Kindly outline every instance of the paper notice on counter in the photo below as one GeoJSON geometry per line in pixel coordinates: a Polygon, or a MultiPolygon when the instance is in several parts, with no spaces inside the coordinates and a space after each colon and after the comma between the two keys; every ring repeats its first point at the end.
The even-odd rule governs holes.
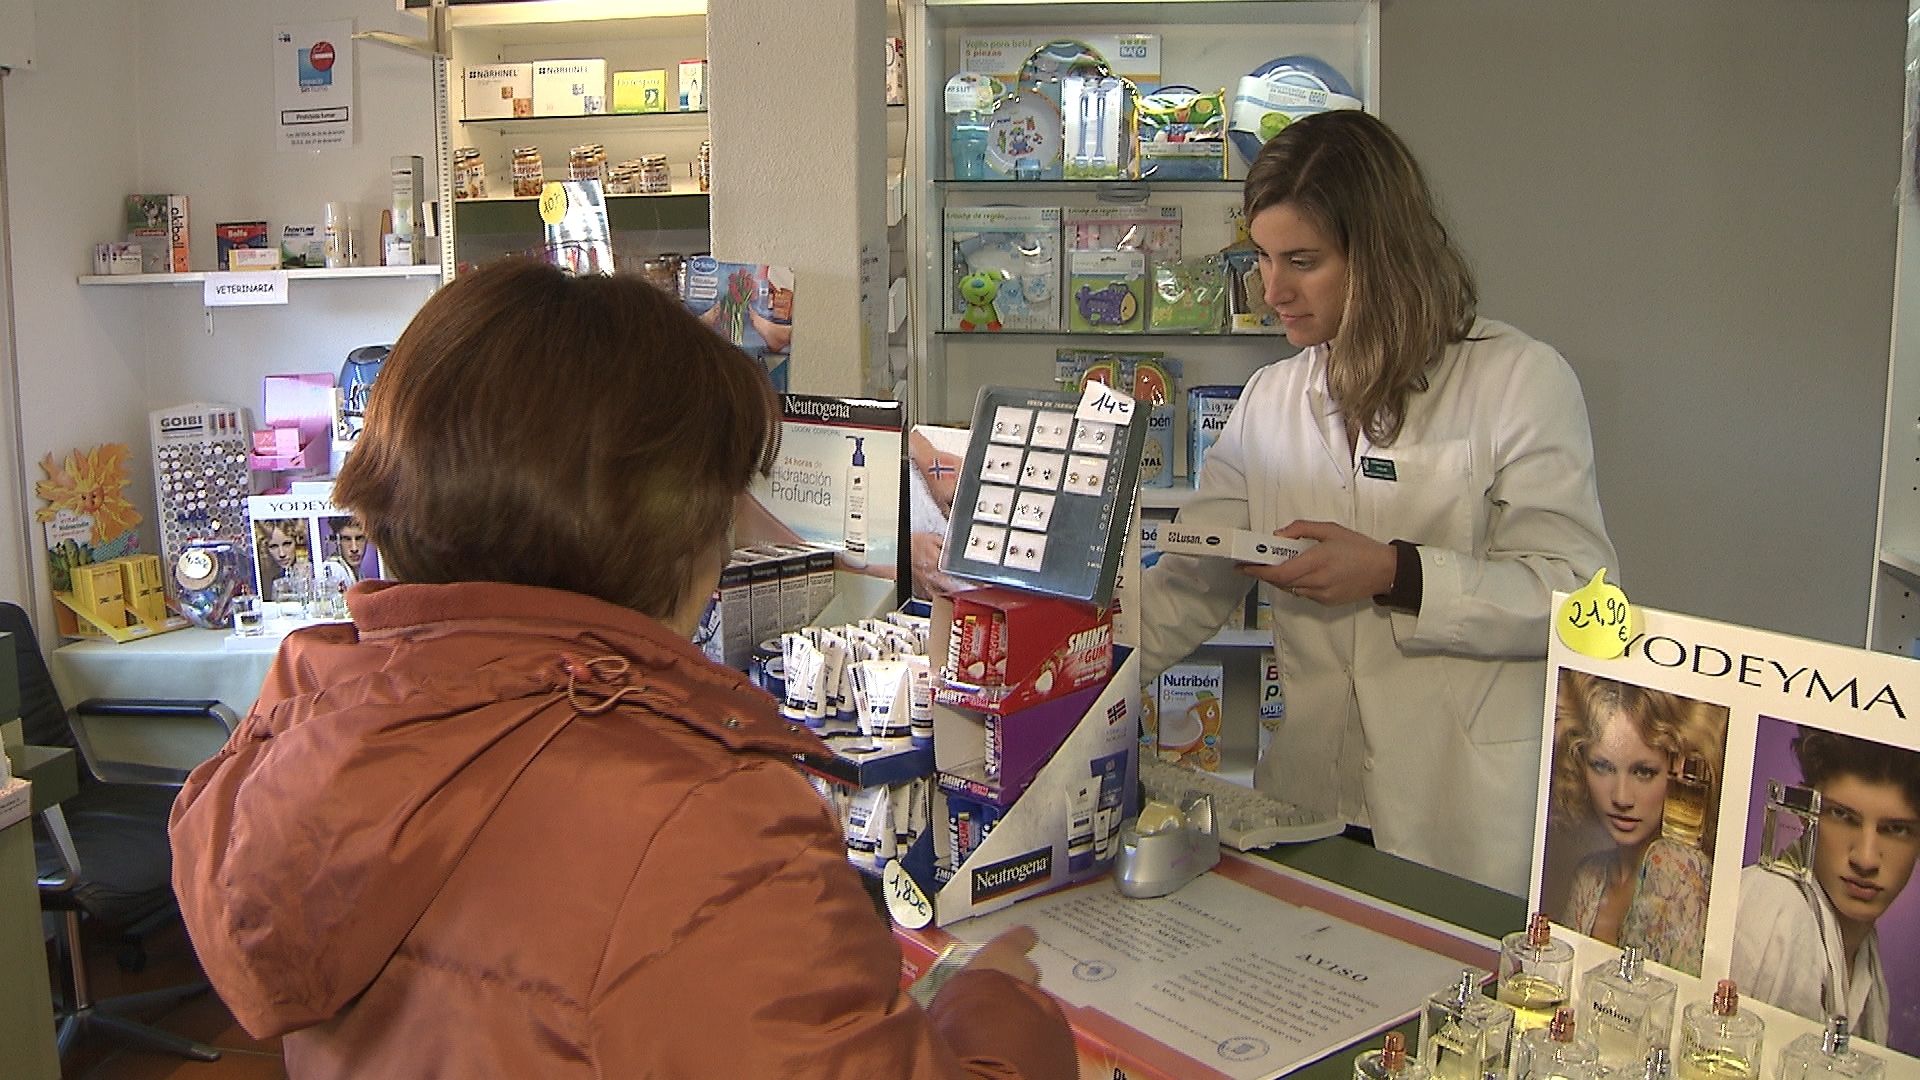
{"type": "Polygon", "coordinates": [[[1278,898],[1219,874],[1207,874],[1168,897],[1140,900],[1122,897],[1109,879],[1046,896],[948,927],[961,940],[982,941],[1013,925],[1031,925],[1040,939],[1032,955],[1042,974],[1041,985],[1069,1005],[1094,1010],[1191,1061],[1179,1074],[1253,1080],[1285,1073],[1413,1016],[1426,996],[1456,980],[1463,962],[1278,898]]]}

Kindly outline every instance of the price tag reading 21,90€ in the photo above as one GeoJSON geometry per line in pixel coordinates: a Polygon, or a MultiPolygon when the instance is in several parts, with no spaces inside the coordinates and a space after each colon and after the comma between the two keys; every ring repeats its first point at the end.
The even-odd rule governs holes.
{"type": "Polygon", "coordinates": [[[1616,658],[1624,652],[1635,631],[1635,616],[1623,590],[1605,581],[1606,570],[1602,567],[1587,584],[1568,596],[1561,604],[1553,619],[1556,631],[1569,648],[1585,656],[1603,660],[1616,658]]]}
{"type": "Polygon", "coordinates": [[[1135,406],[1134,399],[1122,392],[1098,381],[1089,381],[1084,389],[1082,397],[1074,416],[1081,421],[1124,425],[1131,419],[1135,406]]]}

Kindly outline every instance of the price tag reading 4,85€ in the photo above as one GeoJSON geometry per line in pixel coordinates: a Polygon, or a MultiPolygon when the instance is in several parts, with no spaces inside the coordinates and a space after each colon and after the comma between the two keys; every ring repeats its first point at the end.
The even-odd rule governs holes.
{"type": "Polygon", "coordinates": [[[1101,382],[1088,381],[1075,414],[1076,420],[1123,425],[1130,421],[1136,406],[1133,398],[1101,382]]]}
{"type": "Polygon", "coordinates": [[[1606,568],[1596,572],[1588,584],[1571,594],[1562,602],[1554,618],[1556,631],[1567,646],[1581,655],[1603,660],[1616,658],[1624,652],[1635,631],[1635,618],[1626,596],[1621,589],[1605,581],[1606,568]]]}
{"type": "Polygon", "coordinates": [[[895,923],[907,929],[920,929],[931,923],[933,915],[932,905],[901,863],[896,859],[888,862],[883,873],[883,891],[889,912],[895,923]]]}

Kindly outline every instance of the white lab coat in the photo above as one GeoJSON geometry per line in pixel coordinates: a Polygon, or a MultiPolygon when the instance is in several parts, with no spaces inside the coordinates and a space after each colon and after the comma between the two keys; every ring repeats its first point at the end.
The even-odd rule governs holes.
{"type": "Polygon", "coordinates": [[[1860,1038],[1884,1044],[1889,1035],[1890,993],[1877,947],[1877,931],[1869,930],[1851,959],[1845,956],[1838,918],[1823,888],[1811,879],[1793,877],[1752,864],[1741,871],[1730,972],[1743,994],[1823,1024],[1831,1015],[1847,1015],[1851,1031],[1860,1038]]]}
{"type": "MultiPolygon", "coordinates": [[[[1327,349],[1319,346],[1256,371],[1203,468],[1197,495],[1179,520],[1271,532],[1299,519],[1332,521],[1378,540],[1405,539],[1420,547],[1423,593],[1420,614],[1392,613],[1366,601],[1331,608],[1269,588],[1287,717],[1256,772],[1256,786],[1295,802],[1371,826],[1380,849],[1513,893],[1526,894],[1542,734],[1551,589],[1575,589],[1603,565],[1617,581],[1617,565],[1598,502],[1588,418],[1576,378],[1558,352],[1503,324],[1484,319],[1431,370],[1428,390],[1411,395],[1403,431],[1392,447],[1375,447],[1363,433],[1350,457],[1344,425],[1326,390],[1327,349]]],[[[1145,574],[1141,601],[1144,674],[1156,674],[1216,631],[1252,583],[1225,560],[1165,556],[1145,574]]]]}

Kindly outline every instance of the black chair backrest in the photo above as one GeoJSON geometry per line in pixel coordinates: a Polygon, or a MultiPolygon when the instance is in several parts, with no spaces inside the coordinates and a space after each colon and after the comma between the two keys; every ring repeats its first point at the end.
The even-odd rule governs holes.
{"type": "Polygon", "coordinates": [[[10,633],[17,660],[23,730],[26,743],[37,745],[75,747],[76,742],[68,724],[65,711],[38,645],[32,624],[25,610],[12,602],[0,602],[0,632],[10,633]]]}

